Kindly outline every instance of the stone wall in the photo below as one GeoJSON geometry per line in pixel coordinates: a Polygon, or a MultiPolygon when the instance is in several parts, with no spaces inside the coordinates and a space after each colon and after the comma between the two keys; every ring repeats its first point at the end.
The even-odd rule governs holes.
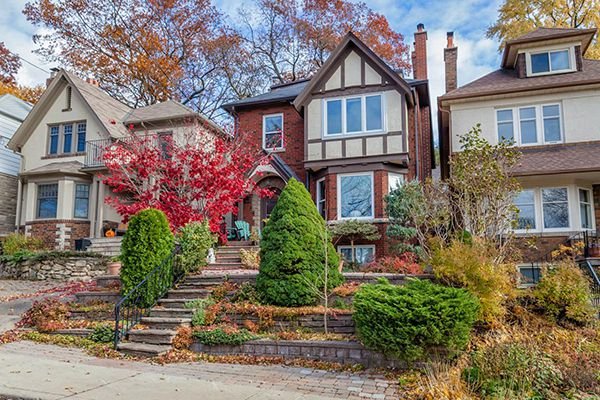
{"type": "Polygon", "coordinates": [[[4,261],[0,262],[0,278],[18,279],[27,280],[47,280],[70,281],[87,281],[97,276],[106,274],[108,259],[103,257],[85,257],[87,256],[62,257],[42,256],[18,262],[10,261],[4,261]]]}
{"type": "Polygon", "coordinates": [[[216,355],[245,355],[261,357],[267,356],[272,357],[281,357],[285,359],[294,359],[298,358],[328,362],[333,362],[350,365],[360,364],[368,368],[406,368],[406,363],[397,359],[389,358],[380,353],[366,349],[360,343],[352,341],[278,341],[262,339],[250,341],[240,346],[226,345],[211,346],[196,342],[192,344],[191,350],[195,352],[216,355]]]}
{"type": "Polygon", "coordinates": [[[0,173],[0,234],[8,234],[15,231],[15,221],[17,201],[17,187],[18,185],[16,177],[0,173]]]}
{"type": "MultiPolygon", "coordinates": [[[[323,314],[311,314],[307,315],[290,317],[274,317],[272,325],[265,330],[274,331],[294,331],[298,330],[316,332],[324,332],[324,321],[323,314]]],[[[352,314],[329,315],[328,319],[328,330],[330,333],[343,334],[354,334],[355,330],[354,322],[352,318],[352,314]]],[[[261,324],[259,319],[256,315],[232,314],[227,315],[233,323],[243,326],[246,321],[250,321],[256,324],[261,324]]]]}

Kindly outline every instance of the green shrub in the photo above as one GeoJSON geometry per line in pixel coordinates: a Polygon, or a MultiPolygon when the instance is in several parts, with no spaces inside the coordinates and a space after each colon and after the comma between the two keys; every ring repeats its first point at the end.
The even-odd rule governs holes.
{"type": "Polygon", "coordinates": [[[2,242],[2,251],[4,255],[11,256],[17,253],[31,253],[43,250],[45,249],[44,243],[40,238],[30,237],[20,233],[12,233],[5,237],[2,242]]]}
{"type": "Polygon", "coordinates": [[[216,243],[216,236],[211,231],[208,224],[205,220],[204,222],[192,222],[187,224],[181,228],[177,235],[177,240],[181,248],[181,252],[178,256],[178,261],[186,273],[190,272],[194,272],[207,265],[208,250],[216,243]]]}
{"type": "Polygon", "coordinates": [[[203,344],[208,345],[240,345],[246,342],[257,338],[257,336],[244,329],[241,330],[217,327],[213,329],[194,331],[193,333],[193,337],[203,344]]]}
{"type": "Polygon", "coordinates": [[[93,341],[100,343],[111,343],[114,339],[114,325],[103,324],[95,327],[92,333],[87,338],[93,341]]]}
{"type": "Polygon", "coordinates": [[[259,304],[259,294],[256,289],[255,285],[248,282],[244,282],[235,292],[231,298],[231,302],[242,302],[246,303],[259,304]]]}
{"type": "Polygon", "coordinates": [[[465,348],[469,340],[471,330],[479,312],[479,301],[466,290],[437,285],[426,280],[412,280],[402,286],[392,285],[384,279],[378,283],[363,285],[354,297],[354,312],[353,317],[359,338],[366,347],[411,361],[421,358],[433,347],[443,347],[452,354],[465,348]]]}
{"type": "Polygon", "coordinates": [[[265,303],[283,306],[299,306],[316,304],[319,298],[320,292],[324,287],[325,265],[325,249],[327,249],[328,289],[340,285],[343,279],[338,270],[339,258],[333,246],[324,222],[305,187],[294,179],[290,179],[280,196],[276,205],[263,232],[260,254],[260,267],[257,279],[257,288],[265,303]]]}
{"type": "Polygon", "coordinates": [[[595,311],[591,303],[591,297],[590,284],[583,272],[574,262],[566,261],[560,264],[546,273],[535,288],[533,294],[537,301],[537,305],[540,306],[545,314],[554,320],[560,322],[569,322],[581,325],[585,325],[591,322],[594,318],[595,311]]]}
{"type": "Polygon", "coordinates": [[[213,300],[209,298],[204,299],[197,299],[185,303],[184,307],[190,309],[194,309],[194,313],[192,317],[192,321],[191,322],[192,326],[201,326],[205,325],[205,309],[210,306],[214,304],[213,300]]]}
{"type": "MultiPolygon", "coordinates": [[[[129,222],[128,228],[121,245],[121,259],[122,265],[120,275],[122,283],[122,293],[127,294],[145,278],[147,274],[163,263],[170,255],[173,249],[174,238],[165,215],[162,211],[154,209],[145,209],[134,215],[129,222]]],[[[151,306],[161,294],[161,290],[172,284],[172,259],[164,265],[165,273],[155,274],[153,279],[148,281],[141,299],[141,306],[151,306]]]]}

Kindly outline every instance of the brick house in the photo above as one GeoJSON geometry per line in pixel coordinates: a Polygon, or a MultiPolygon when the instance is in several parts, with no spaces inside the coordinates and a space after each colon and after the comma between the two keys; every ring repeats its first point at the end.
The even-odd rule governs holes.
{"type": "MultiPolygon", "coordinates": [[[[348,33],[319,70],[308,79],[272,86],[269,92],[227,104],[222,107],[234,117],[237,132],[250,136],[273,156],[271,164],[261,169],[258,184],[279,193],[289,178],[294,177],[305,184],[312,196],[321,215],[330,223],[348,219],[366,220],[377,225],[382,235],[381,239],[375,242],[361,242],[356,247],[355,259],[364,262],[390,253],[389,240],[385,239],[386,222],[384,196],[396,185],[406,180],[429,178],[434,165],[426,52],[427,33],[419,23],[415,38],[412,60],[414,75],[412,80],[392,69],[352,33],[348,33]]],[[[252,195],[241,203],[237,219],[243,219],[259,231],[275,205],[277,196],[267,200],[252,195]]],[[[351,255],[348,243],[338,242],[338,250],[348,259],[351,255]]]]}
{"type": "Polygon", "coordinates": [[[94,239],[103,237],[107,230],[123,230],[122,218],[114,209],[105,203],[106,197],[114,195],[102,181],[102,174],[107,173],[102,158],[103,150],[116,141],[127,137],[129,128],[136,134],[176,135],[186,130],[221,131],[218,127],[190,109],[172,100],[145,107],[133,109],[113,98],[98,87],[98,82],[92,79],[84,80],[65,70],[54,70],[43,95],[9,141],[8,148],[21,154],[21,164],[18,176],[18,189],[16,195],[16,228],[28,235],[42,238],[48,247],[59,249],[75,249],[77,239],[89,238],[94,239]]]}
{"type": "Polygon", "coordinates": [[[599,221],[600,211],[600,61],[585,58],[587,48],[594,39],[597,29],[575,29],[541,28],[506,43],[499,69],[457,89],[457,48],[454,44],[452,33],[448,33],[448,44],[444,52],[447,93],[438,98],[438,115],[441,147],[442,177],[450,176],[448,160],[452,153],[460,151],[458,137],[480,122],[483,136],[491,143],[497,143],[501,138],[512,139],[522,152],[520,163],[513,172],[523,187],[521,194],[515,199],[515,205],[520,209],[516,234],[536,246],[523,246],[524,261],[535,261],[571,236],[583,231],[594,232],[599,221]]]}

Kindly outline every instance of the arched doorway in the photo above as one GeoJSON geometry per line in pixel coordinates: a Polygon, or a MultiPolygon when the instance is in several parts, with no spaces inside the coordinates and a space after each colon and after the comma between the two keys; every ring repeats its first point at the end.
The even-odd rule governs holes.
{"type": "Polygon", "coordinates": [[[285,185],[285,181],[278,176],[268,176],[261,180],[258,184],[259,187],[270,190],[273,194],[271,197],[258,198],[255,194],[255,197],[258,201],[254,210],[254,226],[262,230],[265,224],[265,220],[269,218],[285,185]]]}
{"type": "Polygon", "coordinates": [[[269,218],[274,208],[281,193],[281,189],[274,187],[269,187],[269,189],[274,194],[270,197],[263,197],[261,200],[261,221],[260,225],[261,231],[264,227],[265,221],[269,218]]]}

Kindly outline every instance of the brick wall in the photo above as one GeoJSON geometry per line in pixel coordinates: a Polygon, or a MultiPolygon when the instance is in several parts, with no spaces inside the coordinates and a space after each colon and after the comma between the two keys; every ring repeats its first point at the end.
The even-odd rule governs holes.
{"type": "Polygon", "coordinates": [[[61,250],[75,249],[75,240],[89,237],[90,229],[90,222],[79,220],[40,220],[26,223],[25,232],[30,236],[42,239],[47,248],[61,250]]]}
{"type": "Polygon", "coordinates": [[[304,159],[304,120],[291,104],[283,105],[271,105],[244,110],[238,112],[238,117],[236,121],[238,131],[242,134],[249,135],[253,138],[253,142],[262,148],[263,116],[272,114],[283,113],[284,127],[284,142],[285,150],[277,153],[294,171],[304,183],[305,181],[305,171],[303,163],[304,159]]]}
{"type": "Polygon", "coordinates": [[[552,251],[558,248],[559,244],[563,243],[569,236],[528,236],[526,237],[518,237],[515,241],[516,246],[521,253],[521,258],[525,263],[530,262],[538,262],[543,257],[544,257],[552,251]]]}
{"type": "Polygon", "coordinates": [[[449,32],[447,35],[447,46],[444,50],[445,76],[445,87],[446,93],[457,88],[457,56],[458,50],[456,46],[454,46],[453,39],[453,32],[449,32]]]}
{"type": "Polygon", "coordinates": [[[0,173],[0,234],[7,234],[15,231],[15,223],[17,199],[17,187],[18,185],[16,177],[0,173]]]}
{"type": "Polygon", "coordinates": [[[427,56],[426,49],[427,37],[427,33],[424,29],[423,23],[417,26],[417,31],[414,35],[414,49],[412,54],[413,74],[415,79],[419,80],[423,79],[427,79],[428,75],[427,68],[427,56]]]}

